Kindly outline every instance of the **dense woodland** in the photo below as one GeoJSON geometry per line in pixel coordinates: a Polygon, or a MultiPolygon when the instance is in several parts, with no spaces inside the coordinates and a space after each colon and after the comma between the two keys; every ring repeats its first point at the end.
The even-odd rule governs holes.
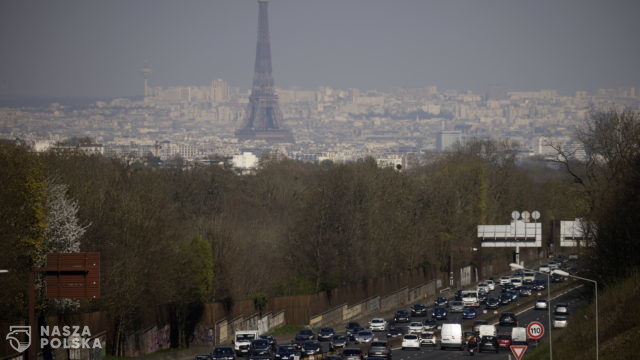
{"type": "MultiPolygon", "coordinates": [[[[100,251],[102,262],[102,299],[74,304],[40,302],[43,312],[107,310],[121,333],[136,328],[141,318],[159,306],[169,306],[175,324],[187,324],[200,303],[318,292],[362,279],[419,267],[446,270],[449,254],[457,250],[456,260],[460,265],[473,262],[470,253],[458,250],[475,246],[477,224],[506,224],[511,210],[540,210],[545,221],[583,216],[592,220],[597,252],[589,253],[590,269],[602,275],[621,276],[637,267],[640,195],[640,117],[632,112],[597,113],[578,133],[588,148],[589,161],[577,163],[567,154],[554,163],[538,159],[516,160],[517,146],[491,141],[471,141],[451,154],[427,156],[422,166],[400,170],[378,168],[372,159],[345,164],[313,164],[265,157],[255,175],[239,175],[232,169],[214,165],[186,165],[180,161],[157,165],[74,154],[35,154],[11,143],[0,143],[0,228],[1,240],[0,267],[12,271],[2,277],[3,291],[0,295],[0,322],[25,317],[26,268],[42,262],[44,253],[55,251],[100,251]]],[[[184,345],[188,341],[186,329],[177,343],[184,345]]]]}

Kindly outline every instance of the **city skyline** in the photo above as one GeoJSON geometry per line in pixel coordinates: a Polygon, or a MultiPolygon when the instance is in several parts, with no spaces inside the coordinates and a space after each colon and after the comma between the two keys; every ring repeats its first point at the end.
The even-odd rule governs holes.
{"type": "MultiPolygon", "coordinates": [[[[298,87],[308,89],[326,86],[337,88],[381,89],[435,85],[440,89],[470,90],[483,94],[490,85],[503,84],[513,90],[557,89],[564,93],[580,90],[639,86],[640,76],[633,63],[639,51],[631,41],[640,28],[634,18],[640,5],[630,1],[599,2],[587,1],[570,1],[557,4],[549,0],[534,3],[495,1],[467,3],[400,1],[391,3],[379,1],[324,2],[273,0],[272,23],[274,70],[280,88],[298,87]]],[[[182,2],[178,4],[160,1],[114,2],[105,3],[70,1],[50,3],[36,1],[28,3],[7,1],[0,4],[0,44],[6,51],[0,70],[0,96],[45,97],[87,96],[104,97],[127,97],[143,94],[141,67],[147,60],[153,70],[151,86],[205,85],[220,77],[243,89],[249,89],[255,38],[256,1],[182,2]]]]}

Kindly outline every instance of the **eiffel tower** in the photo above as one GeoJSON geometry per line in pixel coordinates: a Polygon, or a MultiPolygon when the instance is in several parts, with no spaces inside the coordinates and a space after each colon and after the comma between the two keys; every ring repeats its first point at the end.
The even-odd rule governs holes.
{"type": "Polygon", "coordinates": [[[294,143],[293,137],[290,130],[281,128],[282,118],[278,103],[278,98],[275,92],[271,61],[270,36],[268,22],[268,0],[258,0],[259,8],[258,34],[255,63],[255,71],[253,81],[253,86],[245,119],[242,128],[237,129],[235,133],[239,140],[263,140],[274,143],[294,143]]]}

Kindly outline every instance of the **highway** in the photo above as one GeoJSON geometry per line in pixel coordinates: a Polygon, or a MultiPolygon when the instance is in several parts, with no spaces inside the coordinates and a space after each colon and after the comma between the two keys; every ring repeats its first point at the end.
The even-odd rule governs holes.
{"type": "MultiPolygon", "coordinates": [[[[440,350],[440,347],[424,346],[418,351],[414,350],[403,350],[399,348],[399,338],[391,343],[396,346],[392,352],[393,360],[447,359],[456,359],[462,356],[469,356],[468,351],[451,350],[440,350]]],[[[551,310],[558,303],[566,303],[569,307],[569,314],[568,321],[571,322],[571,314],[575,313],[577,309],[587,303],[585,294],[589,291],[579,282],[572,282],[568,292],[554,295],[550,306],[551,310]]],[[[549,332],[548,313],[544,310],[534,310],[532,305],[526,308],[516,310],[519,325],[526,327],[530,322],[539,321],[544,325],[545,335],[541,341],[547,341],[549,332]]],[[[470,331],[472,320],[462,320],[462,313],[449,313],[447,320],[437,322],[442,323],[463,323],[463,331],[470,331]]],[[[497,353],[476,353],[476,356],[488,359],[505,359],[510,350],[506,349],[497,353]]],[[[490,293],[488,297],[499,297],[501,289],[497,284],[495,289],[490,293]]],[[[498,333],[511,333],[511,327],[505,327],[497,326],[498,333]]],[[[547,298],[546,288],[539,297],[536,292],[529,298],[547,298]]],[[[328,342],[321,342],[322,347],[326,354],[330,354],[328,347],[328,342]]],[[[380,339],[386,339],[386,334],[378,331],[375,335],[380,339]]],[[[430,317],[415,317],[411,320],[420,321],[425,320],[430,317]]],[[[530,349],[536,346],[536,342],[529,342],[530,349]]],[[[426,304],[429,308],[429,315],[433,308],[433,304],[426,304]]],[[[345,332],[344,328],[337,327],[336,332],[345,332]]],[[[405,327],[405,334],[408,323],[396,325],[405,327]]],[[[479,308],[479,313],[484,309],[484,305],[479,308]]],[[[553,331],[564,331],[561,329],[553,329],[553,331]]],[[[393,319],[386,319],[391,324],[393,319]]],[[[368,346],[364,345],[365,354],[368,346]]],[[[366,322],[360,325],[367,326],[366,322]]],[[[502,311],[498,309],[498,315],[502,311]]]]}

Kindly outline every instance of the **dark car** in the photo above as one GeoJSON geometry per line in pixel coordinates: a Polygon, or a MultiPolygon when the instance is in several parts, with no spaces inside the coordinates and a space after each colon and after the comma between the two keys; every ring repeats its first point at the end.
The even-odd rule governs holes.
{"type": "Polygon", "coordinates": [[[277,342],[275,338],[272,335],[268,334],[264,334],[259,336],[260,340],[261,339],[267,340],[272,348],[273,349],[275,349],[277,344],[277,342]]]}
{"type": "Polygon", "coordinates": [[[497,337],[493,336],[484,336],[480,339],[478,351],[480,352],[487,351],[492,351],[497,353],[499,350],[499,346],[498,342],[497,337]]]}
{"type": "Polygon", "coordinates": [[[502,284],[501,287],[501,292],[503,293],[509,290],[510,290],[514,289],[514,285],[509,283],[510,284],[502,284]]]}
{"type": "Polygon", "coordinates": [[[499,299],[495,298],[488,298],[486,304],[486,308],[489,309],[498,309],[501,303],[499,299]]]}
{"type": "Polygon", "coordinates": [[[319,342],[315,340],[307,340],[303,345],[301,350],[301,354],[303,357],[307,357],[311,355],[317,355],[321,354],[321,347],[319,342]]]}
{"type": "Polygon", "coordinates": [[[462,295],[461,297],[462,289],[458,289],[457,291],[456,289],[456,292],[454,296],[454,300],[457,301],[462,301],[462,295]]]}
{"type": "Polygon", "coordinates": [[[348,344],[348,339],[346,335],[344,334],[335,334],[330,340],[330,348],[332,351],[336,349],[343,348],[345,348],[348,344]]]}
{"type": "Polygon", "coordinates": [[[361,360],[364,358],[364,354],[362,350],[358,348],[344,348],[341,354],[343,360],[361,360]]]}
{"type": "Polygon", "coordinates": [[[426,306],[422,304],[414,304],[411,308],[411,316],[418,317],[426,316],[428,310],[426,306]]]}
{"type": "Polygon", "coordinates": [[[220,347],[215,347],[211,355],[212,358],[218,360],[235,360],[236,358],[234,349],[232,347],[224,346],[218,346],[220,347]]]}
{"type": "Polygon", "coordinates": [[[346,332],[347,336],[351,336],[351,335],[354,331],[354,329],[360,329],[362,328],[360,324],[357,322],[349,322],[346,327],[346,332]]]}
{"type": "Polygon", "coordinates": [[[478,294],[478,301],[480,305],[486,304],[488,297],[487,293],[483,292],[478,294]]]}
{"type": "Polygon", "coordinates": [[[511,335],[507,334],[498,334],[497,339],[499,347],[500,348],[509,349],[512,344],[512,339],[511,335]]]}
{"type": "Polygon", "coordinates": [[[387,330],[387,338],[391,338],[398,337],[404,335],[404,330],[403,332],[402,328],[393,326],[394,327],[389,327],[387,330]]]}
{"type": "Polygon", "coordinates": [[[313,340],[314,338],[314,334],[312,330],[310,329],[303,329],[299,331],[298,335],[306,337],[307,340],[313,340]]]}
{"type": "Polygon", "coordinates": [[[436,307],[437,306],[440,306],[444,307],[448,306],[448,302],[449,302],[448,298],[444,297],[437,297],[434,303],[436,307]]]}
{"type": "Polygon", "coordinates": [[[327,341],[331,339],[335,333],[334,329],[331,327],[322,327],[318,333],[317,337],[319,341],[327,341]]]}
{"type": "Polygon", "coordinates": [[[564,277],[563,277],[560,275],[554,273],[554,274],[551,275],[551,282],[555,283],[559,283],[564,281],[564,277]]]}
{"type": "Polygon", "coordinates": [[[268,340],[262,339],[255,339],[257,340],[252,340],[250,345],[249,352],[250,356],[252,355],[256,356],[265,355],[270,355],[271,353],[271,346],[268,340]]]}
{"type": "Polygon", "coordinates": [[[537,291],[541,291],[546,289],[546,282],[543,280],[535,280],[531,285],[533,289],[537,291]]]}
{"type": "Polygon", "coordinates": [[[516,302],[521,298],[516,290],[511,290],[513,291],[509,291],[505,294],[507,294],[511,296],[511,302],[516,302]]]}
{"type": "Polygon", "coordinates": [[[518,323],[517,318],[515,314],[511,312],[503,312],[500,317],[499,321],[499,325],[502,326],[511,326],[516,327],[518,323]]]}
{"type": "Polygon", "coordinates": [[[295,346],[286,344],[288,345],[282,345],[278,346],[275,355],[275,359],[278,360],[293,360],[296,356],[300,356],[300,352],[295,346]]]}
{"type": "Polygon", "coordinates": [[[380,357],[390,359],[391,357],[391,349],[387,341],[375,340],[377,341],[372,341],[367,354],[368,357],[380,357]]]}
{"type": "Polygon", "coordinates": [[[532,288],[529,286],[522,286],[519,292],[519,296],[522,297],[527,297],[532,295],[532,288]]]}
{"type": "Polygon", "coordinates": [[[397,323],[405,323],[410,321],[410,315],[409,311],[405,310],[398,310],[395,314],[394,318],[394,322],[397,323]]]}
{"type": "Polygon", "coordinates": [[[323,358],[323,360],[342,360],[342,357],[340,355],[332,354],[328,354],[330,355],[325,355],[323,358]]]}
{"type": "Polygon", "coordinates": [[[478,315],[476,309],[473,307],[466,307],[463,312],[462,314],[462,318],[465,319],[475,319],[477,316],[478,315]]]}
{"type": "Polygon", "coordinates": [[[292,345],[296,347],[297,349],[301,349],[305,341],[309,340],[306,336],[298,335],[296,335],[294,339],[292,341],[292,345]]]}
{"type": "Polygon", "coordinates": [[[448,315],[447,312],[446,308],[442,307],[436,307],[433,312],[432,315],[433,318],[437,320],[446,320],[448,315]]]}
{"type": "Polygon", "coordinates": [[[367,330],[367,329],[360,327],[356,328],[354,328],[349,336],[349,340],[354,341],[355,341],[356,336],[361,332],[367,330]]]}
{"type": "Polygon", "coordinates": [[[195,355],[194,360],[210,360],[214,358],[211,355],[207,354],[197,354],[199,355],[195,355]]]}
{"type": "Polygon", "coordinates": [[[511,295],[507,293],[502,293],[500,296],[500,303],[503,305],[507,305],[511,303],[511,299],[512,299],[511,295]]]}

